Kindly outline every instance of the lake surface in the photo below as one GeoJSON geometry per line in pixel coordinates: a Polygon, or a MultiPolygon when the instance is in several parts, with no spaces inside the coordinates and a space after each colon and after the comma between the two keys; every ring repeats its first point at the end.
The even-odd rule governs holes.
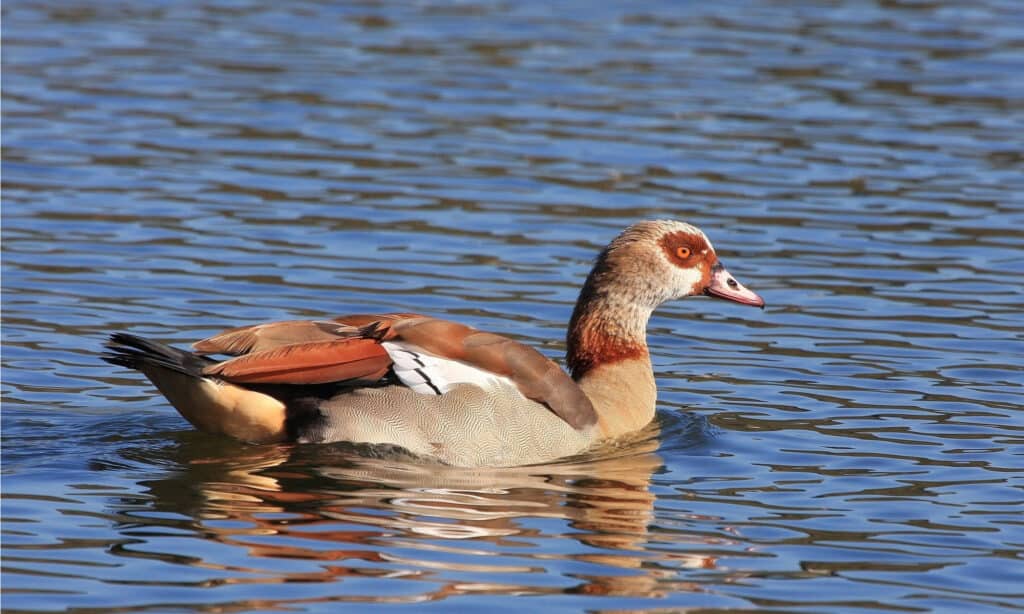
{"type": "Polygon", "coordinates": [[[661,3],[431,2],[9,2],[3,4],[3,609],[12,612],[334,612],[341,606],[508,611],[680,609],[832,612],[1011,611],[1024,609],[1024,14],[1017,0],[661,3]],[[104,336],[119,329],[182,345],[227,327],[270,320],[414,309],[513,336],[558,359],[574,299],[595,252],[630,222],[663,216],[696,223],[707,232],[730,271],[768,301],[765,312],[700,297],[667,305],[651,321],[650,340],[660,391],[657,423],[629,441],[552,465],[496,470],[439,469],[409,461],[366,458],[339,446],[252,446],[194,431],[141,376],[98,360],[104,336]]]}

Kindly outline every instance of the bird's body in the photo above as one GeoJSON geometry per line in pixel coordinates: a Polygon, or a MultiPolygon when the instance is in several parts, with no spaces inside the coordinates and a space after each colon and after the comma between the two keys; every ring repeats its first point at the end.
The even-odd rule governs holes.
{"type": "Polygon", "coordinates": [[[399,447],[414,454],[461,466],[507,466],[544,462],[584,451],[598,442],[638,430],[654,417],[656,389],[646,342],[646,323],[653,310],[668,299],[704,293],[759,307],[764,302],[729,276],[702,232],[690,225],[669,221],[635,223],[602,251],[582,290],[567,332],[567,359],[570,375],[532,348],[508,338],[445,320],[410,313],[344,316],[329,320],[280,322],[236,328],[193,344],[196,352],[188,352],[122,333],[113,334],[105,360],[142,371],[196,428],[255,442],[348,442],[399,447]],[[206,355],[225,354],[234,357],[217,362],[206,355]]]}

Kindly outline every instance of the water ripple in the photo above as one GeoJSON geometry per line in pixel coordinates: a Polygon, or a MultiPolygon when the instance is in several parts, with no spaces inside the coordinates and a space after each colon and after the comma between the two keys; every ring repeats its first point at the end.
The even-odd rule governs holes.
{"type": "Polygon", "coordinates": [[[4,5],[3,336],[4,601],[9,609],[330,611],[340,602],[507,608],[505,597],[530,595],[537,609],[1019,610],[1021,580],[1024,341],[1022,157],[1021,13],[1015,2],[908,2],[637,4],[445,3],[45,3],[25,0],[4,5]],[[668,305],[651,320],[650,339],[660,388],[658,423],[631,440],[551,465],[505,470],[451,470],[340,446],[249,446],[194,432],[139,378],[97,361],[98,346],[109,331],[128,330],[181,344],[238,323],[361,311],[418,309],[512,335],[558,358],[575,294],[595,253],[627,223],[650,217],[678,217],[705,227],[730,270],[766,297],[762,313],[701,299],[668,305]]]}

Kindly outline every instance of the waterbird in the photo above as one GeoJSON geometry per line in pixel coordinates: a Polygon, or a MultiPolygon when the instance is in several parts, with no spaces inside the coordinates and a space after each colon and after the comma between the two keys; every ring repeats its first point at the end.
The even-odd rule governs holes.
{"type": "Polygon", "coordinates": [[[619,438],[643,428],[654,418],[657,391],[646,338],[647,323],[654,309],[669,300],[702,294],[764,309],[764,299],[738,282],[724,267],[704,232],[690,224],[669,220],[650,220],[630,225],[600,252],[585,281],[569,322],[566,339],[566,371],[535,349],[510,338],[447,320],[414,313],[356,314],[321,320],[291,320],[237,327],[194,343],[190,352],[121,331],[110,335],[102,359],[143,373],[188,422],[203,431],[227,435],[247,442],[352,443],[463,467],[512,466],[541,463],[580,453],[599,443],[619,438]]]}

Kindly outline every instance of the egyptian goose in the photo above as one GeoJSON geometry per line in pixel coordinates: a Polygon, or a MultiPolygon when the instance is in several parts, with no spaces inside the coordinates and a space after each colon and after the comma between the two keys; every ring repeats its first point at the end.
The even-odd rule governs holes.
{"type": "Polygon", "coordinates": [[[199,429],[252,442],[346,442],[377,445],[371,449],[399,449],[457,466],[506,466],[540,463],[581,452],[597,442],[637,431],[653,419],[657,392],[646,340],[646,324],[654,309],[669,299],[704,294],[763,308],[764,301],[728,274],[702,230],[679,221],[642,221],[627,228],[601,252],[584,284],[569,323],[566,360],[570,375],[537,351],[514,340],[454,322],[410,313],[343,316],[329,320],[276,322],[236,328],[195,343],[191,353],[125,333],[112,334],[102,357],[108,362],[141,371],[188,421],[199,429]],[[207,357],[215,353],[234,357],[221,361],[207,357]]]}

